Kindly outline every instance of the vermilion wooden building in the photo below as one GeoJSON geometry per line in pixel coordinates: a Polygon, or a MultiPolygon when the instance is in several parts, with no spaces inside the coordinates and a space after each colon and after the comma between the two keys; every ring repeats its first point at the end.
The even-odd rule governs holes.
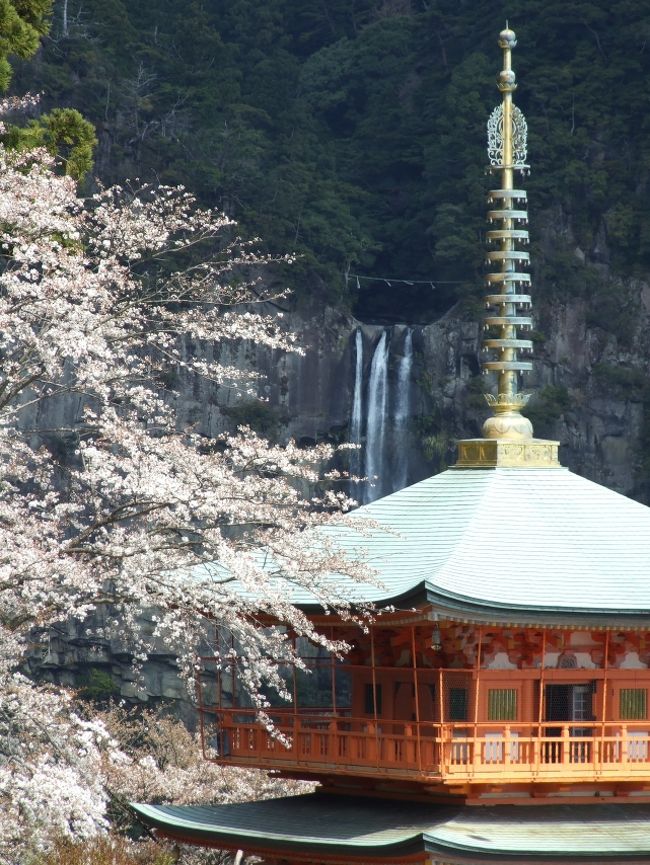
{"type": "Polygon", "coordinates": [[[506,29],[499,35],[505,62],[498,83],[504,99],[488,124],[491,167],[501,178],[500,188],[490,192],[491,242],[486,349],[494,354],[483,366],[498,373],[499,387],[482,439],[459,442],[458,464],[443,473],[359,509],[354,515],[377,523],[370,535],[341,530],[339,541],[357,556],[361,547],[377,571],[382,589],[363,588],[364,597],[385,611],[366,632],[323,614],[308,595],[293,598],[320,627],[353,647],[343,662],[299,645],[313,674],[286,672],[294,703],[271,710],[276,726],[291,740],[288,748],[259,724],[238,687],[235,664],[214,677],[204,693],[201,715],[204,740],[225,764],[272,769],[283,776],[320,781],[319,793],[275,801],[210,808],[135,806],[145,820],[166,836],[192,842],[259,854],[268,865],[338,863],[407,863],[650,862],[650,509],[570,473],[557,462],[557,443],[533,439],[530,424],[518,412],[525,399],[516,389],[518,375],[530,367],[527,306],[526,193],[514,187],[513,176],[525,170],[525,120],[511,102],[515,83],[509,60],[515,34],[506,29]]]}

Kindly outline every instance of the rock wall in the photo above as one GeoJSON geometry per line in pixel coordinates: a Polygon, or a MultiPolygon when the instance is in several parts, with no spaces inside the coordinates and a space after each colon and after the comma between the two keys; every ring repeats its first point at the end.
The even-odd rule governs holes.
{"type": "MultiPolygon", "coordinates": [[[[632,330],[624,342],[591,321],[590,306],[580,298],[563,304],[537,304],[535,370],[524,380],[524,389],[534,391],[529,410],[536,436],[560,440],[562,463],[582,475],[647,503],[650,493],[644,465],[644,436],[648,436],[650,347],[645,339],[650,311],[650,287],[640,281],[627,284],[621,294],[634,309],[632,330]]],[[[373,350],[385,328],[390,334],[389,388],[396,388],[403,324],[389,328],[363,323],[329,308],[287,317],[287,326],[299,334],[304,356],[269,351],[250,345],[239,346],[227,359],[261,374],[256,393],[265,401],[257,410],[251,399],[224,388],[206,388],[187,381],[179,409],[184,422],[198,421],[203,433],[212,436],[236,422],[248,420],[270,436],[285,439],[290,436],[305,444],[325,439],[339,443],[349,439],[355,371],[355,332],[360,327],[363,338],[364,380],[367,384],[373,350]]],[[[479,435],[482,422],[488,413],[482,392],[495,383],[479,374],[480,314],[472,322],[466,310],[456,307],[436,322],[413,328],[412,400],[407,436],[392,445],[407,450],[410,484],[454,461],[454,440],[479,435]]],[[[390,464],[385,466],[386,491],[393,489],[390,464]]]]}

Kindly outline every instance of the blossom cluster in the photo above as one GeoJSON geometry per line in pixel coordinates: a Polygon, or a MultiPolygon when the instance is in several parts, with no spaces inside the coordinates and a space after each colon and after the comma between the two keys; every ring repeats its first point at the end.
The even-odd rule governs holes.
{"type": "Polygon", "coordinates": [[[110,637],[122,636],[136,656],[144,657],[148,644],[162,641],[178,655],[189,678],[195,673],[195,650],[220,652],[213,638],[215,621],[230,633],[243,659],[241,677],[261,711],[265,685],[284,691],[277,663],[293,659],[291,634],[307,637],[336,652],[343,647],[314,632],[309,620],[291,603],[288,583],[307,588],[324,607],[354,616],[348,592],[331,575],[368,579],[364,564],[347,561],[325,536],[315,545],[311,531],[338,519],[351,502],[340,492],[307,495],[332,449],[271,445],[247,428],[213,443],[178,422],[171,373],[179,370],[242,388],[242,373],[220,363],[216,349],[202,357],[186,350],[188,343],[250,339],[276,349],[297,350],[294,339],[260,302],[268,299],[258,273],[267,260],[237,238],[235,226],[221,214],[199,208],[185,189],[143,187],[101,190],[89,200],[80,199],[72,179],[57,175],[47,152],[16,153],[0,150],[0,671],[0,809],[6,817],[0,828],[0,854],[20,843],[40,844],[47,825],[81,838],[103,830],[106,800],[97,766],[100,730],[89,728],[71,713],[64,697],[38,687],[16,674],[33,640],[67,617],[85,618],[100,603],[115,611],[110,637]],[[157,610],[154,632],[146,638],[134,627],[142,610],[157,610]],[[262,547],[283,572],[283,583],[258,555],[262,547]],[[280,626],[259,628],[260,614],[280,626]]]}

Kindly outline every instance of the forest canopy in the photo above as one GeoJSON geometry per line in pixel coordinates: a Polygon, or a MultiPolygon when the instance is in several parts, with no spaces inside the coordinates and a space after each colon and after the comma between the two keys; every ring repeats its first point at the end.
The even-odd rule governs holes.
{"type": "Polygon", "coordinates": [[[643,5],[628,0],[564,3],[559,0],[495,3],[442,0],[250,0],[187,2],[176,0],[68,0],[55,5],[52,29],[35,63],[19,64],[13,81],[17,90],[43,90],[43,106],[78,108],[98,129],[95,172],[109,184],[129,175],[183,184],[263,238],[272,252],[299,252],[302,258],[290,277],[301,294],[314,293],[348,305],[358,299],[356,274],[377,278],[360,295],[374,298],[377,317],[399,304],[403,320],[430,320],[460,297],[479,295],[485,189],[484,122],[497,100],[495,35],[507,17],[519,36],[514,61],[520,86],[515,98],[529,120],[532,173],[529,185],[534,238],[545,238],[536,252],[538,291],[586,294],[591,268],[605,264],[632,275],[650,264],[650,208],[647,195],[650,145],[646,104],[650,98],[650,22],[643,5]],[[424,285],[400,290],[384,285],[382,278],[422,280],[424,285]]]}

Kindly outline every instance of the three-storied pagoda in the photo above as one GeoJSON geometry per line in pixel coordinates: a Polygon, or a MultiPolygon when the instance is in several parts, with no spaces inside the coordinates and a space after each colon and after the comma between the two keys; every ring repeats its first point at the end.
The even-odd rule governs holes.
{"type": "Polygon", "coordinates": [[[286,671],[294,701],[269,713],[290,742],[288,747],[261,726],[238,686],[235,663],[214,673],[216,686],[202,689],[201,721],[204,740],[225,764],[272,769],[282,776],[320,781],[319,793],[272,801],[210,808],[135,806],[145,821],[169,838],[259,854],[268,865],[339,863],[407,863],[650,862],[650,509],[568,472],[557,461],[558,442],[533,439],[531,423],[519,413],[525,399],[517,387],[521,373],[530,368],[528,271],[526,193],[515,180],[526,172],[526,122],[511,98],[516,85],[510,58],[516,35],[508,28],[498,37],[505,61],[498,82],[503,101],[487,123],[490,170],[501,182],[489,195],[490,242],[484,370],[498,373],[498,394],[489,398],[495,414],[485,422],[482,439],[461,441],[455,467],[359,509],[353,517],[370,517],[376,526],[369,534],[342,529],[337,539],[353,556],[362,554],[377,569],[382,588],[356,587],[384,611],[366,632],[324,614],[307,594],[293,598],[319,626],[353,647],[343,662],[299,646],[313,672],[286,671]]]}

